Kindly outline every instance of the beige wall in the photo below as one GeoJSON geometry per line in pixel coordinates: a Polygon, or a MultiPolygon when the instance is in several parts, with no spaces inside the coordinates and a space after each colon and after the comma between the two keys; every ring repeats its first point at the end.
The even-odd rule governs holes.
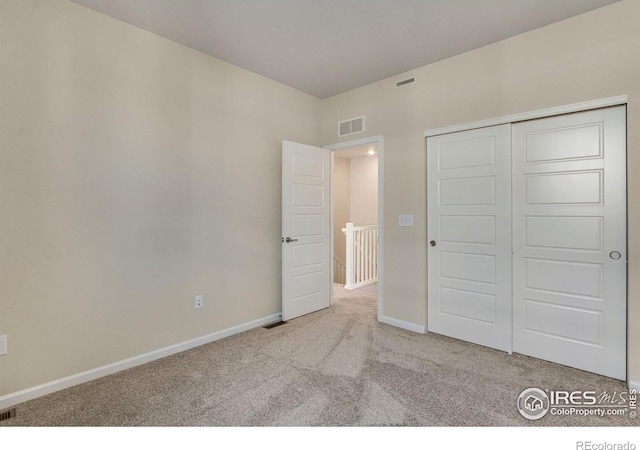
{"type": "Polygon", "coordinates": [[[334,216],[333,220],[334,234],[334,253],[342,262],[346,262],[346,237],[342,230],[350,220],[350,159],[340,157],[334,154],[333,191],[333,212],[334,216]]]}
{"type": "Polygon", "coordinates": [[[0,335],[7,334],[9,353],[0,357],[0,396],[271,315],[281,311],[281,200],[281,140],[286,139],[314,145],[321,145],[321,107],[318,99],[64,0],[2,0],[0,10],[0,335]],[[195,294],[204,294],[204,309],[194,310],[195,294]]]}
{"type": "Polygon", "coordinates": [[[640,195],[640,178],[636,175],[640,169],[640,38],[640,1],[624,0],[619,3],[446,60],[327,99],[323,103],[323,140],[326,145],[341,142],[336,132],[338,120],[366,114],[367,135],[383,135],[385,144],[384,185],[384,316],[422,326],[426,323],[426,160],[424,130],[620,95],[628,94],[629,286],[629,367],[631,381],[640,382],[640,195]],[[415,227],[398,227],[397,218],[399,213],[414,213],[415,227]],[[414,75],[416,82],[401,88],[395,88],[395,82],[414,75]]]}
{"type": "Polygon", "coordinates": [[[378,156],[371,156],[359,157],[350,159],[350,221],[354,223],[354,226],[362,226],[377,225],[378,221],[378,156]]]}

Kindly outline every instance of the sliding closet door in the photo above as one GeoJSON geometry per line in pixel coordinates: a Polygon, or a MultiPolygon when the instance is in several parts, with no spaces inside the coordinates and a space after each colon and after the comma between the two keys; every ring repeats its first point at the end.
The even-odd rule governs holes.
{"type": "Polygon", "coordinates": [[[510,157],[511,149],[510,124],[427,138],[428,181],[428,330],[505,351],[511,351],[511,166],[510,157]]]}
{"type": "Polygon", "coordinates": [[[625,108],[621,106],[513,124],[513,294],[514,322],[513,351],[620,379],[626,379],[626,174],[625,108]]]}

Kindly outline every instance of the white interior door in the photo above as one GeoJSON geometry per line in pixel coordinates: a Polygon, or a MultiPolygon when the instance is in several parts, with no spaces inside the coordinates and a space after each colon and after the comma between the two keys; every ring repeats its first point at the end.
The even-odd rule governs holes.
{"type": "Polygon", "coordinates": [[[331,222],[330,212],[331,186],[330,150],[287,141],[283,141],[282,148],[282,319],[286,321],[330,306],[331,298],[331,248],[330,244],[331,222]]]}
{"type": "Polygon", "coordinates": [[[623,380],[626,376],[626,178],[625,107],[621,106],[513,124],[513,197],[514,351],[623,380]]]}
{"type": "Polygon", "coordinates": [[[511,351],[511,157],[511,125],[502,125],[427,138],[428,181],[428,330],[505,351],[511,351]]]}

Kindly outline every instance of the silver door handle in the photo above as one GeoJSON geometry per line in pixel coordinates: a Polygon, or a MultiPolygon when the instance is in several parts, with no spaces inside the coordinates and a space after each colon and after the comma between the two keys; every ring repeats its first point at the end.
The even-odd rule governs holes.
{"type": "Polygon", "coordinates": [[[617,251],[611,251],[609,255],[611,259],[616,260],[620,259],[621,255],[621,253],[617,251]]]}
{"type": "Polygon", "coordinates": [[[287,239],[283,240],[287,243],[294,242],[298,241],[298,239],[295,239],[288,237],[285,238],[287,239]]]}

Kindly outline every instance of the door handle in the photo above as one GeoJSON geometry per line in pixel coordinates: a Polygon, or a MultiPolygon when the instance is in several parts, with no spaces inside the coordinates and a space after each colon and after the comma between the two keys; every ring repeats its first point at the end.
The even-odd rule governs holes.
{"type": "Polygon", "coordinates": [[[621,255],[621,253],[617,251],[611,251],[609,255],[611,259],[616,260],[620,259],[621,255]]]}
{"type": "Polygon", "coordinates": [[[289,237],[286,237],[286,238],[282,240],[287,243],[294,242],[298,241],[298,239],[294,239],[289,237]]]}
{"type": "Polygon", "coordinates": [[[432,240],[431,239],[430,244],[433,248],[434,247],[436,246],[436,241],[432,240]]]}

